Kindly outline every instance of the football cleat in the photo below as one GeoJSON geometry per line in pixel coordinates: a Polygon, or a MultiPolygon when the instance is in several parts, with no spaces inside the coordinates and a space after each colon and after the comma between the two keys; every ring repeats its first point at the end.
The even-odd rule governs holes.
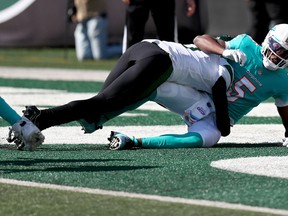
{"type": "Polygon", "coordinates": [[[37,121],[36,121],[38,117],[41,113],[41,111],[35,106],[28,106],[24,107],[27,108],[21,112],[23,112],[23,116],[30,120],[30,121],[38,127],[40,126],[38,124],[37,126],[37,121]]]}
{"type": "Polygon", "coordinates": [[[82,131],[83,129],[85,134],[87,133],[91,133],[95,132],[95,131],[103,128],[103,126],[101,125],[97,125],[97,121],[90,123],[84,119],[77,120],[77,121],[82,127],[82,131]]]}
{"type": "Polygon", "coordinates": [[[132,139],[126,135],[123,134],[119,132],[111,131],[110,138],[109,136],[108,140],[110,143],[109,142],[108,146],[110,150],[117,150],[132,149],[130,148],[134,147],[134,143],[132,139]]]}
{"type": "Polygon", "coordinates": [[[43,143],[45,138],[43,134],[41,132],[30,120],[25,117],[23,117],[11,127],[9,128],[9,132],[7,140],[9,143],[14,142],[16,145],[18,150],[27,150],[32,151],[34,150],[43,143]]]}

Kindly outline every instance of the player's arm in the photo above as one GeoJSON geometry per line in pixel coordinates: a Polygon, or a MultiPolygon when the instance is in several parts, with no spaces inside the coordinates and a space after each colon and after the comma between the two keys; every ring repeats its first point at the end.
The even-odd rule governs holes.
{"type": "Polygon", "coordinates": [[[230,133],[230,120],[228,112],[228,102],[226,94],[226,88],[227,90],[225,79],[221,76],[216,82],[212,88],[212,94],[213,100],[215,107],[216,117],[216,121],[217,127],[221,133],[222,136],[228,136],[230,133]]]}
{"type": "Polygon", "coordinates": [[[285,129],[285,139],[283,141],[283,146],[284,146],[288,147],[288,106],[283,106],[285,107],[277,107],[278,112],[280,116],[285,129]]]}
{"type": "Polygon", "coordinates": [[[214,38],[210,35],[204,34],[205,35],[196,36],[193,41],[194,44],[201,50],[208,53],[217,54],[234,61],[240,64],[241,66],[245,64],[247,58],[245,54],[241,51],[237,49],[229,49],[229,43],[219,39],[214,38]]]}
{"type": "Polygon", "coordinates": [[[225,46],[225,41],[218,39],[212,37],[212,36],[205,34],[204,35],[200,35],[195,37],[193,41],[193,42],[197,47],[203,51],[212,53],[220,55],[222,55],[222,54],[225,49],[226,45],[225,46]]]}

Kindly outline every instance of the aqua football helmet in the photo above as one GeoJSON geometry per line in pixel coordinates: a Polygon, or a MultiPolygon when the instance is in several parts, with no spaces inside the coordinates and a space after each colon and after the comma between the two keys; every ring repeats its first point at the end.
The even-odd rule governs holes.
{"type": "Polygon", "coordinates": [[[275,25],[268,33],[263,43],[262,44],[262,48],[261,52],[263,56],[263,63],[264,67],[270,70],[275,70],[279,69],[286,68],[288,64],[288,24],[278,24],[280,25],[275,25]]]}

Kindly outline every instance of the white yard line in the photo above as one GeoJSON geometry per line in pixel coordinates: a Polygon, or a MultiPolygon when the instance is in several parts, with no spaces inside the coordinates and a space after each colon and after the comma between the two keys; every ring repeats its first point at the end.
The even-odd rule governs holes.
{"type": "Polygon", "coordinates": [[[84,193],[103,195],[115,196],[119,197],[136,198],[140,199],[153,200],[163,202],[179,203],[186,204],[204,206],[214,207],[227,209],[240,210],[254,212],[258,212],[274,214],[281,215],[288,215],[288,211],[279,209],[275,209],[260,207],[251,206],[239,204],[235,204],[223,202],[219,202],[206,200],[200,200],[192,199],[178,198],[166,196],[150,195],[145,194],[131,193],[118,191],[114,191],[98,189],[87,188],[79,187],[64,186],[52,184],[40,183],[24,181],[9,179],[0,178],[0,183],[10,184],[15,185],[33,187],[49,189],[57,190],[70,191],[84,193]]]}
{"type": "Polygon", "coordinates": [[[0,77],[5,78],[29,79],[44,80],[56,80],[79,81],[96,81],[100,82],[105,80],[109,73],[109,71],[105,70],[91,70],[63,69],[41,68],[28,68],[6,67],[0,67],[0,77]]]}
{"type": "Polygon", "coordinates": [[[284,165],[287,163],[288,157],[288,156],[260,156],[256,157],[248,157],[236,158],[226,159],[215,161],[213,161],[210,165],[213,167],[217,168],[231,171],[235,172],[246,173],[256,175],[280,178],[288,179],[288,166],[284,165]]]}

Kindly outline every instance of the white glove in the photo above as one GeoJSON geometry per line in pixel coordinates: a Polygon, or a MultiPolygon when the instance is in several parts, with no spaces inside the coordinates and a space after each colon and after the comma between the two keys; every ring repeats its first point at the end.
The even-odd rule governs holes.
{"type": "Polygon", "coordinates": [[[285,138],[281,141],[283,141],[282,145],[285,147],[288,147],[288,137],[285,138]]]}
{"type": "Polygon", "coordinates": [[[239,50],[227,49],[223,51],[222,56],[231,60],[235,61],[235,62],[240,64],[240,66],[243,66],[245,63],[247,59],[246,54],[239,50]]]}

